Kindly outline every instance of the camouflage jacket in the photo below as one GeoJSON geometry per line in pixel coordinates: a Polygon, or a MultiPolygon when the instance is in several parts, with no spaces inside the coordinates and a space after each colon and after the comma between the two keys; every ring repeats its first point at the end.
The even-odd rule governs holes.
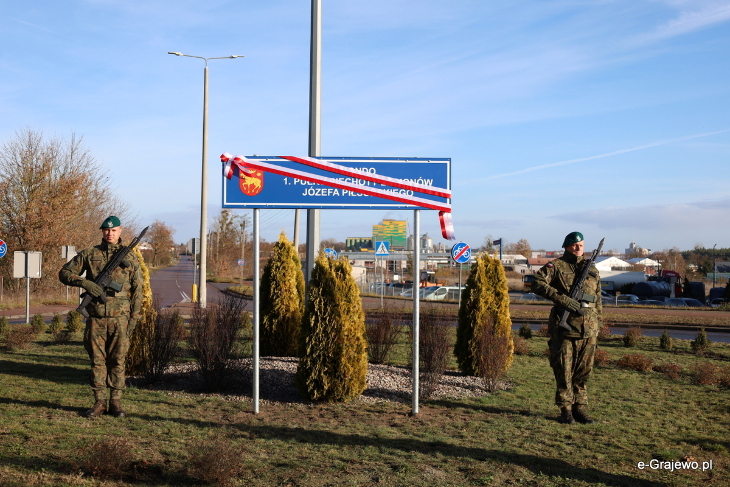
{"type": "MultiPolygon", "coordinates": [[[[585,314],[582,316],[576,313],[571,313],[567,321],[568,325],[574,330],[570,332],[557,326],[558,320],[558,312],[561,308],[556,304],[551,311],[549,321],[549,331],[552,336],[558,329],[562,336],[589,338],[597,336],[599,330],[602,325],[601,320],[602,305],[600,279],[597,269],[594,266],[583,284],[581,290],[588,295],[595,296],[594,303],[581,303],[585,307],[585,314]]],[[[568,295],[573,282],[586,260],[583,256],[578,257],[567,252],[563,256],[545,265],[536,273],[532,288],[535,293],[553,301],[560,295],[568,295]]]]}
{"type": "MultiPolygon", "coordinates": [[[[127,316],[132,320],[138,321],[140,319],[143,294],[143,281],[138,257],[134,252],[130,252],[125,258],[127,265],[120,265],[112,273],[112,279],[122,285],[122,289],[119,293],[108,289],[106,295],[109,300],[105,303],[95,298],[87,308],[91,317],[106,317],[127,316]]],[[[120,240],[117,244],[111,245],[104,242],[98,245],[80,252],[60,269],[59,278],[62,283],[72,286],[80,286],[84,279],[95,280],[105,267],[107,263],[122,246],[120,240]],[[80,276],[85,272],[85,277],[80,276]]]]}

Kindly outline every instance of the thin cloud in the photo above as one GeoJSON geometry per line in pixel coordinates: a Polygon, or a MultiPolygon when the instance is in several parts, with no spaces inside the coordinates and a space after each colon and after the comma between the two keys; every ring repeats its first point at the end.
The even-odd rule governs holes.
{"type": "Polygon", "coordinates": [[[488,177],[475,180],[471,180],[471,182],[476,182],[496,179],[506,177],[520,175],[531,172],[593,160],[605,158],[627,153],[643,150],[676,142],[704,137],[724,133],[730,131],[730,129],[700,134],[696,134],[677,138],[658,141],[648,144],[631,148],[623,149],[607,153],[581,158],[573,159],[552,163],[535,166],[512,172],[489,176],[488,177]]]}
{"type": "Polygon", "coordinates": [[[14,21],[14,22],[28,26],[38,30],[53,34],[57,34],[58,33],[54,31],[39,25],[31,23],[21,20],[13,18],[10,19],[14,21]]]}
{"type": "Polygon", "coordinates": [[[686,34],[712,26],[730,20],[730,5],[724,2],[722,4],[709,6],[697,11],[683,11],[675,18],[658,27],[654,32],[648,34],[641,39],[646,42],[654,42],[686,34]]]}

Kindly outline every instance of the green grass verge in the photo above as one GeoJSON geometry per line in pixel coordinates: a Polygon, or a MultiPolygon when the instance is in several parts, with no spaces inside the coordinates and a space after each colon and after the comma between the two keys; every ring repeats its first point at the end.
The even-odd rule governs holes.
{"type": "MultiPolygon", "coordinates": [[[[638,347],[626,349],[618,336],[599,345],[614,362],[626,354],[643,353],[657,364],[672,362],[685,372],[675,381],[658,372],[637,372],[610,365],[597,367],[590,383],[590,414],[599,421],[593,425],[560,425],[556,421],[558,411],[553,404],[554,384],[545,354],[546,338],[529,339],[530,354],[517,356],[507,376],[512,388],[476,399],[446,399],[422,402],[419,415],[411,416],[411,404],[391,403],[303,404],[261,404],[261,413],[253,415],[251,401],[235,401],[224,395],[207,395],[129,388],[125,396],[126,418],[85,419],[80,415],[93,402],[88,385],[88,361],[77,333],[71,344],[53,345],[49,334],[42,334],[27,350],[0,354],[0,486],[173,486],[206,484],[260,486],[505,486],[730,486],[730,393],[723,387],[694,385],[687,373],[696,363],[711,362],[722,368],[730,364],[730,345],[713,344],[710,357],[691,355],[688,341],[676,340],[674,352],[660,351],[657,338],[640,338],[638,347]],[[228,461],[227,476],[200,480],[200,462],[211,467],[228,461]],[[669,469],[669,461],[696,461],[698,468],[669,469]]],[[[407,353],[400,351],[395,361],[407,360],[407,353]]]]}

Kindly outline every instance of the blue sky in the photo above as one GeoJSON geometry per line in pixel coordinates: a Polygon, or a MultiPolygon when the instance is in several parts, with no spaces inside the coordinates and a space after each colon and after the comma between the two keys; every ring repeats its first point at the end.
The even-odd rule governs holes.
{"type": "MultiPolygon", "coordinates": [[[[566,233],[577,229],[585,234],[589,249],[606,236],[605,248],[622,251],[633,241],[646,248],[730,247],[730,33],[730,2],[711,0],[457,1],[323,0],[322,156],[452,157],[453,217],[457,239],[478,247],[488,235],[510,243],[525,238],[534,248],[557,249],[566,233]]],[[[129,201],[141,224],[159,219],[176,229],[175,240],[185,242],[199,229],[203,60],[167,55],[168,50],[206,57],[244,55],[243,59],[210,60],[209,131],[209,215],[217,215],[221,202],[220,154],[307,155],[310,5],[306,0],[233,1],[29,0],[0,5],[0,143],[27,126],[53,138],[80,135],[101,166],[108,170],[118,195],[129,201]]],[[[382,218],[413,219],[413,211],[360,211],[326,210],[322,212],[322,238],[365,237],[382,218]]],[[[293,210],[263,210],[262,237],[273,241],[281,230],[293,234],[293,210]]],[[[441,242],[436,211],[421,211],[421,230],[441,242]]]]}

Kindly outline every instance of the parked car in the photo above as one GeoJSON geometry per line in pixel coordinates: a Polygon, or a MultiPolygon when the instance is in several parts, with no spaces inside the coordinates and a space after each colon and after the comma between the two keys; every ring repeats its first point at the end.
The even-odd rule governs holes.
{"type": "Polygon", "coordinates": [[[648,300],[643,300],[636,304],[638,304],[644,306],[665,306],[665,305],[664,301],[657,300],[651,299],[646,299],[648,300]]]}
{"type": "Polygon", "coordinates": [[[690,298],[680,298],[683,299],[688,307],[702,307],[706,306],[703,303],[696,299],[690,298]]]}
{"type": "Polygon", "coordinates": [[[388,284],[384,290],[384,294],[390,296],[395,296],[400,295],[404,291],[412,288],[413,284],[409,283],[395,282],[397,283],[392,283],[388,284]]]}
{"type": "Polygon", "coordinates": [[[543,301],[547,302],[548,300],[545,298],[534,293],[525,293],[517,298],[518,301],[543,301]]]}
{"type": "Polygon", "coordinates": [[[718,307],[722,306],[726,304],[726,301],[722,298],[714,298],[716,299],[712,299],[709,304],[712,307],[718,307]]]}
{"type": "Polygon", "coordinates": [[[616,297],[616,303],[619,305],[630,305],[637,304],[641,301],[638,296],[631,294],[623,294],[616,297]]]}
{"type": "Polygon", "coordinates": [[[689,307],[683,298],[667,298],[669,299],[665,300],[664,305],[668,307],[689,307]]]}

